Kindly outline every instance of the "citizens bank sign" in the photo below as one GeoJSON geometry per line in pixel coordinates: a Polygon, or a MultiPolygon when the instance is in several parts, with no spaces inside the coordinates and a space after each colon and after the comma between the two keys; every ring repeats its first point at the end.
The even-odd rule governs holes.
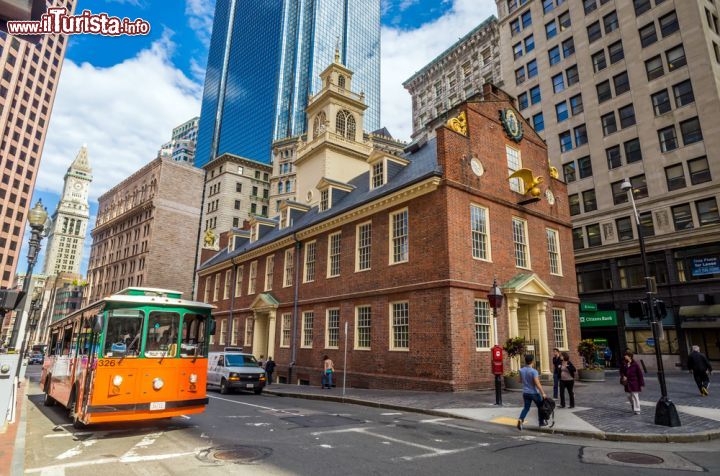
{"type": "Polygon", "coordinates": [[[617,326],[617,315],[616,311],[613,310],[609,311],[581,312],[579,318],[581,327],[596,327],[617,326]]]}

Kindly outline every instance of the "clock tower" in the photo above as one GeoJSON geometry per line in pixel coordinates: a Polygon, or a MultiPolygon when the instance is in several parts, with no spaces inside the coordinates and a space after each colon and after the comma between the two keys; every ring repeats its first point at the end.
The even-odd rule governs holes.
{"type": "Polygon", "coordinates": [[[87,147],[83,145],[65,175],[63,192],[59,203],[52,217],[52,226],[49,234],[47,251],[45,259],[44,274],[49,275],[56,275],[63,272],[79,274],[84,243],[90,214],[88,199],[89,186],[92,180],[92,170],[89,163],[87,147]]]}

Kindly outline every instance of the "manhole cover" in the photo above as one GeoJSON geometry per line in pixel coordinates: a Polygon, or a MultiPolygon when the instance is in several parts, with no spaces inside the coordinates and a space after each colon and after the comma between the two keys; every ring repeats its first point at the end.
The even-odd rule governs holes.
{"type": "Polygon", "coordinates": [[[641,465],[654,465],[661,464],[665,461],[662,458],[648,454],[628,452],[614,452],[607,455],[608,458],[618,462],[641,465]]]}
{"type": "Polygon", "coordinates": [[[266,458],[272,454],[272,450],[270,448],[251,446],[219,446],[203,450],[196,456],[202,461],[212,463],[220,462],[224,463],[251,464],[266,458]]]}

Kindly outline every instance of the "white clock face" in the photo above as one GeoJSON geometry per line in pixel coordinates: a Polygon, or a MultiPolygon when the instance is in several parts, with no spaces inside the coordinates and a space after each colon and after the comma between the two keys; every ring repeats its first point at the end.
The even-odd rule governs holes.
{"type": "Polygon", "coordinates": [[[555,204],[555,199],[554,195],[552,191],[548,189],[549,190],[546,190],[545,194],[548,202],[551,206],[555,204]]]}
{"type": "Polygon", "coordinates": [[[75,184],[73,185],[76,190],[80,190],[82,187],[82,185],[80,183],[76,182],[77,183],[73,183],[75,184]]]}
{"type": "Polygon", "coordinates": [[[478,159],[474,158],[471,161],[471,168],[474,174],[479,177],[483,175],[484,171],[484,168],[482,164],[478,159]]]}

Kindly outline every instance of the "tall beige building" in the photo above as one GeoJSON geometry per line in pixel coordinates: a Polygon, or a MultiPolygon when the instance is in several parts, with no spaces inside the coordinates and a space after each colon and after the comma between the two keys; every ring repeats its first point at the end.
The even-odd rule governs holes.
{"type": "Polygon", "coordinates": [[[60,201],[52,217],[52,226],[48,232],[47,248],[45,253],[44,274],[50,276],[65,273],[79,274],[80,270],[85,239],[87,232],[90,212],[88,200],[89,188],[92,178],[92,171],[89,160],[87,147],[83,145],[68,169],[65,177],[63,190],[60,201]]]}
{"type": "Polygon", "coordinates": [[[429,137],[434,135],[436,118],[444,116],[446,112],[456,105],[483,91],[483,83],[487,82],[502,86],[500,62],[500,38],[496,16],[491,16],[464,36],[402,84],[412,96],[412,109],[413,141],[419,141],[423,136],[429,137]]]}
{"type": "Polygon", "coordinates": [[[167,158],[157,158],[98,198],[98,219],[91,233],[93,239],[87,275],[88,285],[83,297],[85,303],[91,302],[130,286],[156,287],[182,291],[187,296],[191,295],[194,267],[193,255],[187,250],[193,250],[197,239],[197,224],[199,219],[203,185],[203,171],[196,168],[186,166],[167,158]]]}
{"type": "Polygon", "coordinates": [[[225,153],[203,166],[205,173],[204,206],[202,212],[201,245],[205,231],[212,230],[216,236],[233,228],[242,227],[244,222],[254,216],[260,216],[267,217],[269,212],[270,176],[272,172],[272,166],[228,153],[225,153]]]}
{"type": "MultiPolygon", "coordinates": [[[[27,215],[42,154],[44,143],[67,45],[67,37],[60,35],[47,35],[36,45],[0,32],[0,255],[0,287],[8,287],[12,284],[17,267],[27,215]]],[[[76,2],[72,0],[55,0],[47,3],[74,11],[76,2]]]]}
{"type": "Polygon", "coordinates": [[[720,317],[711,305],[720,301],[720,215],[717,210],[720,192],[720,142],[720,35],[718,6],[716,0],[497,0],[501,45],[502,71],[506,90],[517,98],[518,109],[547,141],[549,156],[568,185],[568,199],[574,226],[574,238],[584,337],[604,339],[616,355],[627,346],[642,354],[654,353],[647,323],[627,315],[627,303],[643,297],[644,281],[633,214],[627,195],[619,186],[625,178],[631,182],[637,202],[653,275],[658,279],[658,295],[669,308],[664,322],[666,339],[660,343],[670,365],[683,359],[690,345],[697,344],[714,360],[720,360],[720,317]]]}

